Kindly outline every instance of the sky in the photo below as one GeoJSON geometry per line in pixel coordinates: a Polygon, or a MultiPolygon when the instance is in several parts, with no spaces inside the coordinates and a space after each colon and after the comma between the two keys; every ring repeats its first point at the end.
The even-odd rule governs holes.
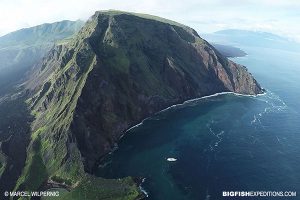
{"type": "Polygon", "coordinates": [[[113,9],[134,12],[151,14],[177,21],[193,28],[199,33],[208,33],[225,29],[241,29],[270,32],[300,42],[300,0],[183,0],[93,0],[4,0],[0,0],[0,36],[21,28],[29,27],[44,23],[59,21],[67,19],[70,20],[75,20],[79,19],[86,20],[97,10],[104,10],[113,9]]]}

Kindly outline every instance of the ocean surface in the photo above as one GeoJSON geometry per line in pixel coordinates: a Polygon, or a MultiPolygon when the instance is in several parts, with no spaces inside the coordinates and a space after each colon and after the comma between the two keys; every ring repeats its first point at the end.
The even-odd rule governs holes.
{"type": "Polygon", "coordinates": [[[236,62],[245,65],[258,81],[267,91],[265,95],[253,97],[230,94],[223,94],[190,102],[180,106],[171,108],[144,121],[142,125],[130,130],[119,144],[119,148],[105,160],[104,164],[98,168],[97,175],[108,178],[120,178],[128,176],[142,177],[146,178],[141,187],[147,192],[149,200],[196,200],[243,199],[300,199],[300,53],[280,50],[238,46],[247,52],[249,56],[231,59],[236,62]],[[267,197],[236,198],[222,197],[222,191],[298,191],[298,197],[273,198],[267,197]],[[167,160],[167,158],[176,158],[173,162],[167,160]]]}

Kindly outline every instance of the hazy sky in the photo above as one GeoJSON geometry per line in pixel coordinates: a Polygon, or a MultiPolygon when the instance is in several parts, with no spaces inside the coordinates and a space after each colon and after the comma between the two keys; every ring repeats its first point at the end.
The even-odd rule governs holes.
{"type": "Polygon", "coordinates": [[[200,33],[205,33],[230,28],[257,30],[270,32],[285,36],[300,41],[300,0],[176,0],[95,0],[0,0],[0,35],[22,28],[36,25],[47,22],[59,21],[65,19],[73,20],[80,19],[86,19],[90,16],[97,10],[101,10],[114,9],[152,14],[171,19],[188,25],[194,28],[200,33]]]}

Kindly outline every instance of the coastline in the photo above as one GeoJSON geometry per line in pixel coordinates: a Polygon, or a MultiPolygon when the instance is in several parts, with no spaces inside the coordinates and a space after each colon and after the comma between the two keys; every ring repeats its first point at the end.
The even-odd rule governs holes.
{"type": "Polygon", "coordinates": [[[214,48],[218,51],[225,57],[229,59],[230,58],[235,58],[244,57],[248,55],[244,50],[238,47],[228,44],[221,44],[213,42],[210,42],[214,48]]]}
{"type": "MultiPolygon", "coordinates": [[[[155,113],[156,114],[158,114],[166,111],[170,109],[186,105],[187,104],[195,102],[200,100],[209,98],[218,96],[232,94],[236,96],[252,97],[256,97],[265,95],[266,94],[266,90],[262,88],[263,89],[263,93],[259,94],[253,95],[242,94],[234,92],[221,92],[210,95],[205,96],[192,99],[187,100],[182,103],[172,105],[155,113]]],[[[148,117],[144,119],[139,123],[129,128],[120,136],[119,140],[123,138],[126,134],[128,132],[133,129],[138,127],[142,125],[144,121],[152,117],[148,117]]]]}
{"type": "MultiPolygon", "coordinates": [[[[254,95],[250,95],[237,93],[233,92],[221,92],[210,95],[205,96],[187,100],[182,103],[172,105],[153,114],[158,114],[169,110],[173,108],[185,106],[203,99],[207,99],[213,97],[224,95],[231,95],[245,97],[255,97],[262,96],[267,94],[267,89],[266,91],[263,87],[262,89],[263,93],[254,95]]],[[[142,177],[141,181],[135,181],[140,190],[146,198],[149,197],[149,193],[143,188],[143,184],[146,180],[146,178],[144,177],[142,177]]],[[[143,125],[144,121],[151,118],[153,116],[151,116],[144,119],[139,123],[131,127],[124,131],[124,132],[120,137],[118,141],[120,141],[129,131],[142,125],[143,125]]],[[[119,144],[115,143],[115,147],[105,156],[102,159],[111,154],[118,149],[118,145],[119,144]]],[[[99,163],[98,168],[100,165],[99,163]]],[[[106,164],[105,162],[104,165],[106,164]]]]}
{"type": "Polygon", "coordinates": [[[236,56],[227,56],[228,59],[241,58],[248,57],[250,55],[248,54],[244,54],[246,55],[236,56]]]}

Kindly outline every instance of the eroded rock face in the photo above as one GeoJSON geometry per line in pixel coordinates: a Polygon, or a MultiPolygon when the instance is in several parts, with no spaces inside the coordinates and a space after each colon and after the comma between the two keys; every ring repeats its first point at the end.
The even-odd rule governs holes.
{"type": "Polygon", "coordinates": [[[33,127],[37,130],[41,127],[44,127],[39,139],[48,142],[46,148],[51,148],[52,154],[44,150],[41,154],[44,160],[56,159],[56,163],[50,166],[52,171],[58,170],[67,163],[75,157],[69,149],[70,144],[77,144],[76,156],[80,152],[80,158],[83,162],[86,171],[91,171],[98,160],[112,149],[125,130],[152,114],[173,104],[181,103],[186,100],[216,93],[230,91],[245,94],[256,94],[261,93],[262,89],[246,68],[226,59],[209,44],[198,36],[194,30],[178,23],[149,16],[110,12],[97,12],[80,31],[76,39],[70,43],[57,49],[54,54],[44,60],[34,80],[28,83],[36,94],[31,100],[32,109],[38,113],[33,127]],[[66,150],[60,150],[61,156],[54,151],[58,147],[66,150]]]}

